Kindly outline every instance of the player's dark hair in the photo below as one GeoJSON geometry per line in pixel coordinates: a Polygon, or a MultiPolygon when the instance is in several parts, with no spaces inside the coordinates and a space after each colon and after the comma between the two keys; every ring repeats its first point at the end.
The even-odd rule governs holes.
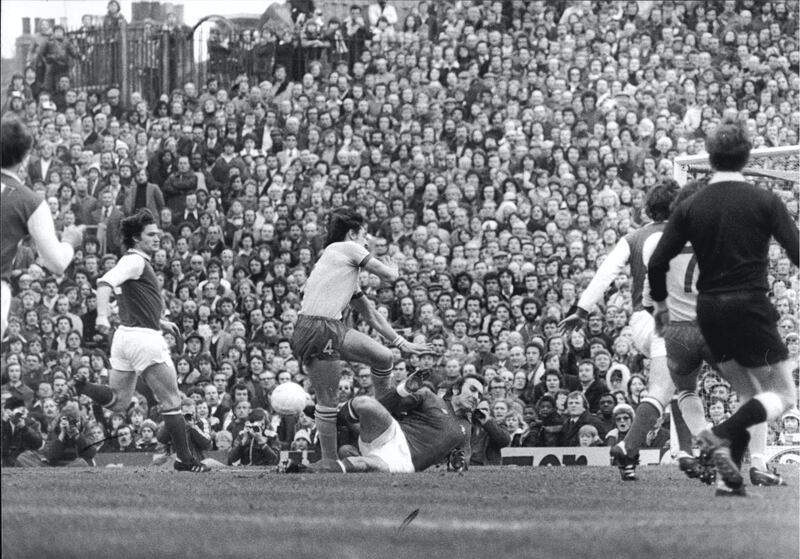
{"type": "Polygon", "coordinates": [[[670,210],[673,211],[684,201],[688,199],[708,185],[707,179],[698,180],[690,181],[680,189],[672,203],[670,210]]]}
{"type": "Polygon", "coordinates": [[[341,242],[345,240],[347,233],[353,230],[357,232],[364,224],[364,220],[363,216],[353,209],[347,206],[343,206],[333,210],[330,215],[329,219],[328,230],[325,246],[329,245],[336,242],[341,242]]]}
{"type": "Polygon", "coordinates": [[[33,145],[33,137],[24,123],[18,118],[14,116],[3,116],[0,126],[0,167],[5,168],[10,168],[15,166],[23,161],[33,145]]]}
{"type": "Polygon", "coordinates": [[[484,387],[486,386],[486,379],[482,375],[475,373],[469,373],[457,379],[448,389],[443,399],[447,401],[451,400],[453,395],[456,390],[460,393],[464,383],[468,379],[473,379],[477,381],[484,387]]]}
{"type": "Polygon", "coordinates": [[[709,161],[713,169],[717,171],[741,171],[747,164],[752,146],[746,130],[741,122],[730,118],[725,118],[719,124],[709,135],[706,140],[706,149],[709,155],[709,161]]]}
{"type": "Polygon", "coordinates": [[[645,210],[648,216],[656,222],[660,222],[665,221],[669,218],[673,201],[677,195],[679,190],[678,184],[672,180],[667,180],[652,188],[647,195],[645,206],[645,210]]]}
{"type": "Polygon", "coordinates": [[[137,213],[122,220],[121,225],[122,240],[125,247],[129,249],[134,247],[136,243],[136,238],[140,237],[146,226],[156,223],[155,219],[150,211],[144,208],[137,211],[137,213]]]}

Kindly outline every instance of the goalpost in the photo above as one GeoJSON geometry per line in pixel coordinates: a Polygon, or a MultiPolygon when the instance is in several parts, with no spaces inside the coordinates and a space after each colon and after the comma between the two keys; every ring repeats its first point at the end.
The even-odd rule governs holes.
{"type": "MultiPolygon", "coordinates": [[[[753,149],[749,161],[742,173],[746,176],[754,177],[754,182],[767,182],[770,187],[777,190],[790,190],[800,183],[800,145],[753,149]]],[[[690,180],[699,178],[711,172],[707,153],[693,155],[679,156],[674,159],[673,172],[674,179],[682,186],[690,180]]]]}

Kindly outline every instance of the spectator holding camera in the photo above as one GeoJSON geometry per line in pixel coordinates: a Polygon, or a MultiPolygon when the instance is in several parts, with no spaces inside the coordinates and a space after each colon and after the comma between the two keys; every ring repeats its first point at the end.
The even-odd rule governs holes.
{"type": "Polygon", "coordinates": [[[44,461],[51,466],[84,465],[78,462],[79,458],[83,459],[86,465],[95,466],[94,457],[96,453],[96,449],[91,439],[83,435],[84,427],[77,402],[71,401],[64,405],[61,410],[61,416],[57,425],[48,435],[44,451],[44,461]]]}
{"type": "Polygon", "coordinates": [[[472,429],[470,443],[471,453],[469,460],[469,465],[500,465],[500,450],[510,444],[511,438],[508,432],[498,425],[491,416],[490,405],[487,400],[483,400],[478,405],[472,415],[472,429]]]}
{"type": "Polygon", "coordinates": [[[24,464],[17,461],[19,457],[28,451],[37,451],[41,449],[43,441],[40,433],[34,421],[28,419],[28,412],[22,399],[13,396],[6,400],[3,411],[2,426],[2,467],[22,466],[24,464]]]}
{"type": "Polygon", "coordinates": [[[259,466],[276,465],[279,460],[279,451],[274,447],[277,443],[277,433],[269,429],[269,418],[267,412],[261,408],[256,408],[249,413],[246,423],[235,439],[228,455],[228,465],[259,466]]]}

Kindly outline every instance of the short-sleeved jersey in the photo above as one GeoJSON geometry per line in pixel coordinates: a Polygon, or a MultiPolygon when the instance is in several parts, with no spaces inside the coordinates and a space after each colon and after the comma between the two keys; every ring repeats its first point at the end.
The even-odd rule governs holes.
{"type": "Polygon", "coordinates": [[[644,250],[645,244],[651,236],[656,235],[660,236],[666,224],[660,221],[659,223],[651,223],[644,226],[637,230],[627,234],[625,238],[630,248],[630,254],[629,261],[631,276],[631,290],[633,309],[634,311],[641,310],[646,306],[650,306],[642,299],[645,293],[645,280],[647,276],[647,263],[644,256],[644,250]]]}
{"type": "Polygon", "coordinates": [[[466,448],[469,444],[471,426],[468,420],[456,416],[451,405],[427,389],[423,389],[404,399],[403,408],[408,412],[398,420],[407,440],[415,470],[421,471],[444,460],[454,448],[466,448]],[[411,403],[406,401],[413,398],[411,403]]]}
{"type": "Polygon", "coordinates": [[[331,243],[323,252],[306,282],[300,313],[309,316],[317,316],[339,320],[350,301],[357,290],[358,284],[359,269],[364,266],[371,257],[367,249],[357,243],[350,241],[331,243]]]}
{"type": "Polygon", "coordinates": [[[11,274],[19,243],[29,235],[28,226],[28,221],[42,202],[42,197],[20,182],[17,177],[3,172],[0,178],[2,185],[2,193],[0,193],[0,278],[7,280],[11,274]]]}
{"type": "Polygon", "coordinates": [[[142,253],[131,250],[122,257],[115,267],[98,280],[98,285],[104,283],[112,287],[117,295],[120,319],[122,326],[146,328],[160,331],[160,320],[163,309],[163,303],[157,278],[148,258],[142,253]]]}
{"type": "MultiPolygon", "coordinates": [[[[694,321],[696,317],[697,291],[696,286],[699,274],[697,263],[691,244],[687,243],[682,251],[671,260],[669,270],[667,274],[667,288],[669,296],[667,300],[667,305],[672,321],[694,321]]],[[[647,237],[643,245],[643,261],[646,268],[663,233],[659,233],[647,237]]],[[[645,275],[645,286],[642,299],[645,306],[654,306],[650,291],[649,279],[645,275]]]]}
{"type": "Polygon", "coordinates": [[[670,268],[667,274],[667,289],[668,293],[667,304],[671,321],[681,322],[696,321],[697,293],[697,283],[699,275],[699,269],[697,265],[697,260],[691,245],[687,243],[682,251],[670,261],[670,268]]]}

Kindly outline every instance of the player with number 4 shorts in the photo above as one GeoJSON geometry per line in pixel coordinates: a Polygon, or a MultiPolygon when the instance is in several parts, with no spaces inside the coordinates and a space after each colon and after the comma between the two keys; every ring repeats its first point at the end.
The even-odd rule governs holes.
{"type": "Polygon", "coordinates": [[[331,211],[325,249],[312,270],[305,285],[301,308],[291,343],[294,352],[308,373],[317,397],[315,416],[321,450],[321,460],[312,466],[313,471],[343,472],[337,455],[336,425],[340,371],[340,360],[359,362],[370,365],[377,398],[390,391],[390,377],[393,365],[393,355],[391,350],[365,334],[347,327],[342,321],[344,311],[349,306],[392,345],[407,353],[418,353],[428,349],[427,344],[414,344],[399,335],[359,288],[359,273],[363,269],[378,276],[383,281],[395,281],[399,275],[396,269],[371,256],[367,248],[367,237],[364,217],[352,208],[342,207],[331,211]]]}

